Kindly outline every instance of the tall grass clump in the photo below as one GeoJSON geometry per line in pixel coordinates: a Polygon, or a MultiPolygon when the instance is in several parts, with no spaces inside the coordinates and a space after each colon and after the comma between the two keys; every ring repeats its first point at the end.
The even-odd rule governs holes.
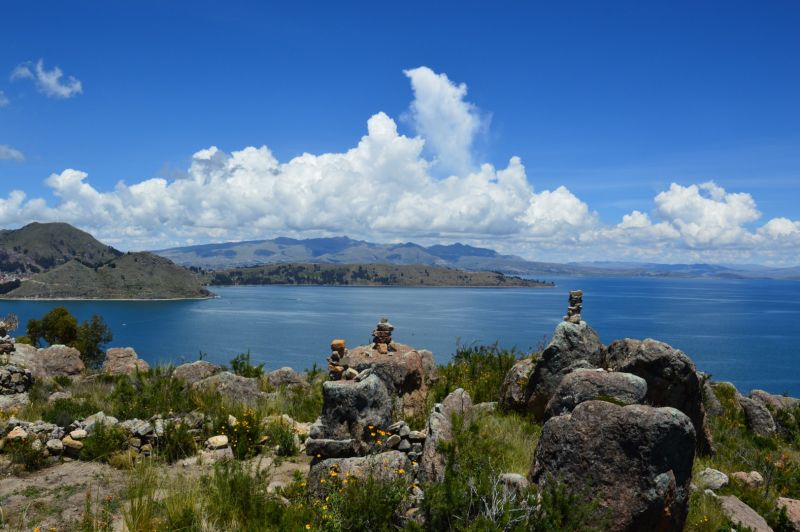
{"type": "Polygon", "coordinates": [[[91,461],[97,460],[107,462],[114,454],[119,452],[127,447],[128,437],[127,432],[121,427],[114,425],[108,425],[104,423],[97,423],[90,434],[82,441],[83,446],[80,452],[80,456],[82,460],[91,461]]]}
{"type": "Polygon", "coordinates": [[[184,382],[170,375],[170,367],[157,367],[144,372],[140,372],[131,376],[120,376],[115,379],[113,389],[108,399],[109,407],[111,414],[121,419],[130,419],[134,418],[147,419],[156,414],[165,414],[171,412],[190,412],[194,407],[190,394],[186,393],[184,382]]]}
{"type": "Polygon", "coordinates": [[[500,349],[497,344],[492,345],[468,346],[459,346],[452,360],[447,364],[439,367],[439,377],[429,396],[430,402],[439,402],[451,392],[459,387],[465,389],[476,403],[498,400],[501,386],[506,374],[518,359],[518,354],[516,350],[500,349]]]}

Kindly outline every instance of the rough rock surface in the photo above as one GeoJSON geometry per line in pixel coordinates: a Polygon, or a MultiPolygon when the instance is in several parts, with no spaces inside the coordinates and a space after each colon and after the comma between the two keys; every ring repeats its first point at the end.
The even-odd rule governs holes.
{"type": "Polygon", "coordinates": [[[283,367],[276,370],[266,373],[265,377],[268,383],[274,388],[300,386],[306,386],[308,383],[304,375],[295,371],[290,367],[283,367]]]}
{"type": "Polygon", "coordinates": [[[720,506],[723,512],[734,525],[738,525],[753,532],[772,532],[772,528],[768,524],[765,519],[734,495],[719,496],[720,506]]]}
{"type": "Polygon", "coordinates": [[[608,529],[617,531],[650,530],[682,530],[687,514],[692,467],[695,451],[695,435],[691,421],[685,414],[673,408],[657,408],[641,405],[620,406],[604,401],[590,401],[579,404],[570,414],[552,418],[545,423],[535,454],[529,480],[540,485],[558,478],[568,485],[597,497],[600,512],[609,519],[608,529]]]}
{"type": "Polygon", "coordinates": [[[424,350],[417,350],[407,345],[396,342],[392,344],[395,350],[383,354],[370,345],[357,347],[349,351],[341,360],[341,364],[359,372],[369,369],[383,381],[389,392],[399,398],[399,406],[403,416],[407,418],[425,414],[428,387],[433,377],[432,370],[435,366],[431,352],[424,350]]]}
{"type": "Polygon", "coordinates": [[[704,404],[707,415],[718,417],[723,414],[723,409],[721,404],[714,391],[713,387],[709,381],[705,381],[703,387],[703,392],[704,404]]]}
{"type": "Polygon", "coordinates": [[[524,412],[526,408],[526,389],[528,380],[536,362],[531,358],[527,357],[517,361],[507,373],[502,384],[500,394],[500,406],[508,410],[520,412],[524,412]]]}
{"type": "Polygon", "coordinates": [[[432,482],[439,482],[444,479],[445,463],[445,458],[439,449],[440,442],[452,439],[453,435],[452,416],[456,414],[464,416],[468,415],[472,407],[472,400],[468,393],[460,388],[450,393],[441,403],[435,404],[428,420],[427,433],[427,438],[424,443],[420,465],[422,478],[432,482]]]}
{"type": "Polygon", "coordinates": [[[27,366],[31,371],[35,379],[56,377],[61,376],[73,377],[79,375],[85,370],[85,366],[80,357],[80,352],[74,348],[56,344],[42,349],[31,350],[30,345],[23,348],[24,354],[23,358],[27,360],[27,366]]]}
{"type": "Polygon", "coordinates": [[[327,482],[332,478],[337,477],[341,479],[347,478],[364,479],[371,475],[373,478],[386,480],[398,478],[397,476],[410,475],[412,470],[411,462],[405,453],[398,451],[390,451],[361,457],[339,458],[333,458],[320,461],[312,465],[308,477],[308,487],[311,493],[319,496],[325,492],[325,485],[321,482],[323,478],[327,482]]]}
{"type": "Polygon", "coordinates": [[[789,521],[794,528],[794,532],[800,532],[800,500],[799,500],[782,497],[778,499],[777,504],[778,508],[785,508],[789,521]]]}
{"type": "Polygon", "coordinates": [[[650,339],[642,340],[624,339],[613,342],[608,346],[606,362],[609,367],[617,371],[631,373],[644,379],[647,383],[646,403],[658,407],[673,407],[685,413],[691,420],[696,432],[697,449],[700,454],[709,454],[712,449],[712,438],[707,425],[704,405],[702,384],[694,364],[687,355],[663,342],[650,339]]]}
{"type": "Polygon", "coordinates": [[[112,375],[129,375],[138,372],[143,372],[149,370],[149,364],[145,361],[139,358],[134,349],[129,346],[124,348],[109,348],[106,352],[106,356],[102,368],[104,373],[112,375]]]}
{"type": "Polygon", "coordinates": [[[266,398],[267,394],[261,391],[258,379],[239,376],[227,371],[223,371],[196,382],[192,386],[196,389],[202,389],[220,392],[222,396],[231,400],[244,402],[252,404],[260,398],[266,398]]]}
{"type": "Polygon", "coordinates": [[[222,368],[219,366],[204,360],[198,360],[193,362],[180,365],[173,371],[173,376],[184,381],[190,385],[221,372],[222,368]]]}
{"type": "Polygon", "coordinates": [[[729,484],[729,479],[727,475],[722,472],[712,468],[705,468],[698,476],[698,483],[700,488],[705,488],[713,490],[717,490],[729,484]]]}
{"type": "Polygon", "coordinates": [[[738,483],[754,489],[764,485],[764,477],[757,471],[743,472],[745,471],[738,471],[731,474],[731,479],[738,483]]]}
{"type": "Polygon", "coordinates": [[[771,408],[777,411],[795,408],[795,407],[800,406],[800,399],[792,397],[772,394],[762,390],[755,389],[750,392],[750,397],[755,400],[759,401],[769,408],[771,408]]]}
{"type": "Polygon", "coordinates": [[[570,412],[579,404],[588,400],[601,399],[609,400],[626,405],[641,403],[647,392],[647,384],[644,379],[628,373],[614,372],[608,372],[604,370],[578,369],[566,375],[562,380],[547,405],[545,412],[545,419],[570,412]]]}
{"type": "Polygon", "coordinates": [[[391,424],[392,408],[391,398],[383,381],[376,375],[371,375],[362,381],[328,381],[323,384],[323,405],[320,419],[311,428],[311,438],[345,439],[352,438],[360,441],[368,431],[367,426],[386,427],[391,424]]]}
{"type": "Polygon", "coordinates": [[[13,365],[4,365],[0,367],[0,395],[14,395],[26,392],[33,386],[33,377],[31,373],[28,369],[13,365]]]}
{"type": "Polygon", "coordinates": [[[551,341],[536,364],[527,382],[526,393],[527,410],[533,414],[536,419],[543,419],[546,406],[552,395],[565,375],[576,369],[583,368],[596,368],[602,365],[604,354],[604,349],[596,332],[584,322],[576,323],[562,322],[557,325],[551,341]]]}
{"type": "Polygon", "coordinates": [[[775,422],[770,412],[762,402],[746,397],[739,397],[738,402],[744,412],[746,425],[751,431],[760,436],[769,437],[775,435],[777,428],[775,422]]]}

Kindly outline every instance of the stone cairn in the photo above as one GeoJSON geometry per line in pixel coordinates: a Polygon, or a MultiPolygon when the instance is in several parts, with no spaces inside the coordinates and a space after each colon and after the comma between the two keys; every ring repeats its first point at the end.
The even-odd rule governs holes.
{"type": "Polygon", "coordinates": [[[564,321],[577,324],[581,323],[582,301],[583,294],[582,290],[569,291],[569,304],[567,314],[564,318],[564,321]]]}
{"type": "Polygon", "coordinates": [[[393,352],[397,350],[392,341],[392,332],[394,328],[388,320],[387,318],[382,318],[373,332],[373,349],[377,350],[380,354],[388,354],[390,350],[393,352]]]}
{"type": "Polygon", "coordinates": [[[12,314],[0,320],[0,358],[4,358],[15,350],[15,339],[8,334],[13,330],[17,327],[17,320],[16,316],[12,314]]]}
{"type": "Polygon", "coordinates": [[[332,380],[338,380],[342,379],[347,368],[343,365],[342,360],[346,355],[348,351],[346,347],[346,343],[344,339],[333,339],[331,342],[331,354],[327,361],[328,361],[329,375],[332,380]]]}

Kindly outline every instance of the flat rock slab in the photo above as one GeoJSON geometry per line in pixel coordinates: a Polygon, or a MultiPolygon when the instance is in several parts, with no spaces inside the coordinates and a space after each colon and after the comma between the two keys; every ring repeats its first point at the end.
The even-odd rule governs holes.
{"type": "Polygon", "coordinates": [[[733,524],[747,528],[754,532],[773,532],[773,530],[768,524],[764,518],[743,502],[738,497],[731,495],[719,497],[720,505],[723,512],[733,524]]]}

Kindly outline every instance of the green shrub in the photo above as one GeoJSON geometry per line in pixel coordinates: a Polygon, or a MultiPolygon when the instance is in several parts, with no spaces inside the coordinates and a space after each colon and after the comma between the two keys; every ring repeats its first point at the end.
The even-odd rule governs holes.
{"type": "Polygon", "coordinates": [[[35,437],[30,435],[26,438],[20,438],[7,441],[3,450],[9,457],[12,463],[22,465],[28,471],[34,471],[39,469],[45,465],[46,459],[41,448],[37,450],[33,446],[35,437]]]}
{"type": "Polygon", "coordinates": [[[344,486],[341,481],[331,482],[324,501],[316,501],[317,517],[319,527],[328,530],[366,530],[378,532],[399,529],[399,514],[409,496],[409,483],[402,476],[392,480],[376,479],[371,476],[365,479],[351,479],[344,486]]]}
{"type": "Polygon", "coordinates": [[[496,344],[489,346],[480,346],[458,347],[452,361],[445,365],[439,367],[439,377],[430,394],[431,402],[439,402],[451,392],[458,388],[463,388],[469,393],[475,403],[498,400],[501,386],[507,372],[518,359],[517,352],[513,350],[502,350],[496,344]]]}
{"type": "Polygon", "coordinates": [[[254,378],[262,377],[264,364],[254,365],[251,364],[251,355],[249,349],[246,353],[242,353],[233,358],[230,362],[232,370],[235,374],[243,377],[254,378]]]}
{"type": "Polygon", "coordinates": [[[194,455],[196,452],[196,445],[194,437],[183,423],[175,422],[165,422],[163,434],[157,438],[155,450],[158,456],[168,463],[173,463],[178,460],[194,455]]]}
{"type": "Polygon", "coordinates": [[[132,376],[120,376],[115,379],[113,390],[108,398],[110,414],[121,419],[129,419],[133,418],[148,419],[156,414],[166,414],[172,412],[189,412],[195,408],[190,395],[186,393],[185,384],[180,380],[170,375],[170,368],[158,367],[132,376]]]}
{"type": "Polygon", "coordinates": [[[230,414],[235,420],[230,419],[229,415],[221,415],[214,424],[215,431],[227,435],[229,439],[229,444],[235,457],[240,460],[254,456],[260,452],[261,448],[261,442],[260,419],[258,414],[254,409],[247,407],[230,414]]]}
{"type": "Polygon", "coordinates": [[[69,426],[73,421],[84,418],[95,413],[99,410],[98,406],[87,401],[76,399],[58,399],[46,407],[41,416],[43,420],[57,425],[63,427],[69,426]]]}
{"type": "Polygon", "coordinates": [[[81,460],[91,460],[108,461],[112,455],[126,448],[128,440],[127,432],[121,427],[114,425],[107,425],[103,423],[96,423],[93,430],[82,442],[83,446],[80,453],[81,460]]]}
{"type": "Polygon", "coordinates": [[[276,448],[276,454],[279,456],[291,456],[296,455],[299,451],[292,425],[280,418],[267,424],[265,431],[267,439],[267,444],[276,448]]]}

